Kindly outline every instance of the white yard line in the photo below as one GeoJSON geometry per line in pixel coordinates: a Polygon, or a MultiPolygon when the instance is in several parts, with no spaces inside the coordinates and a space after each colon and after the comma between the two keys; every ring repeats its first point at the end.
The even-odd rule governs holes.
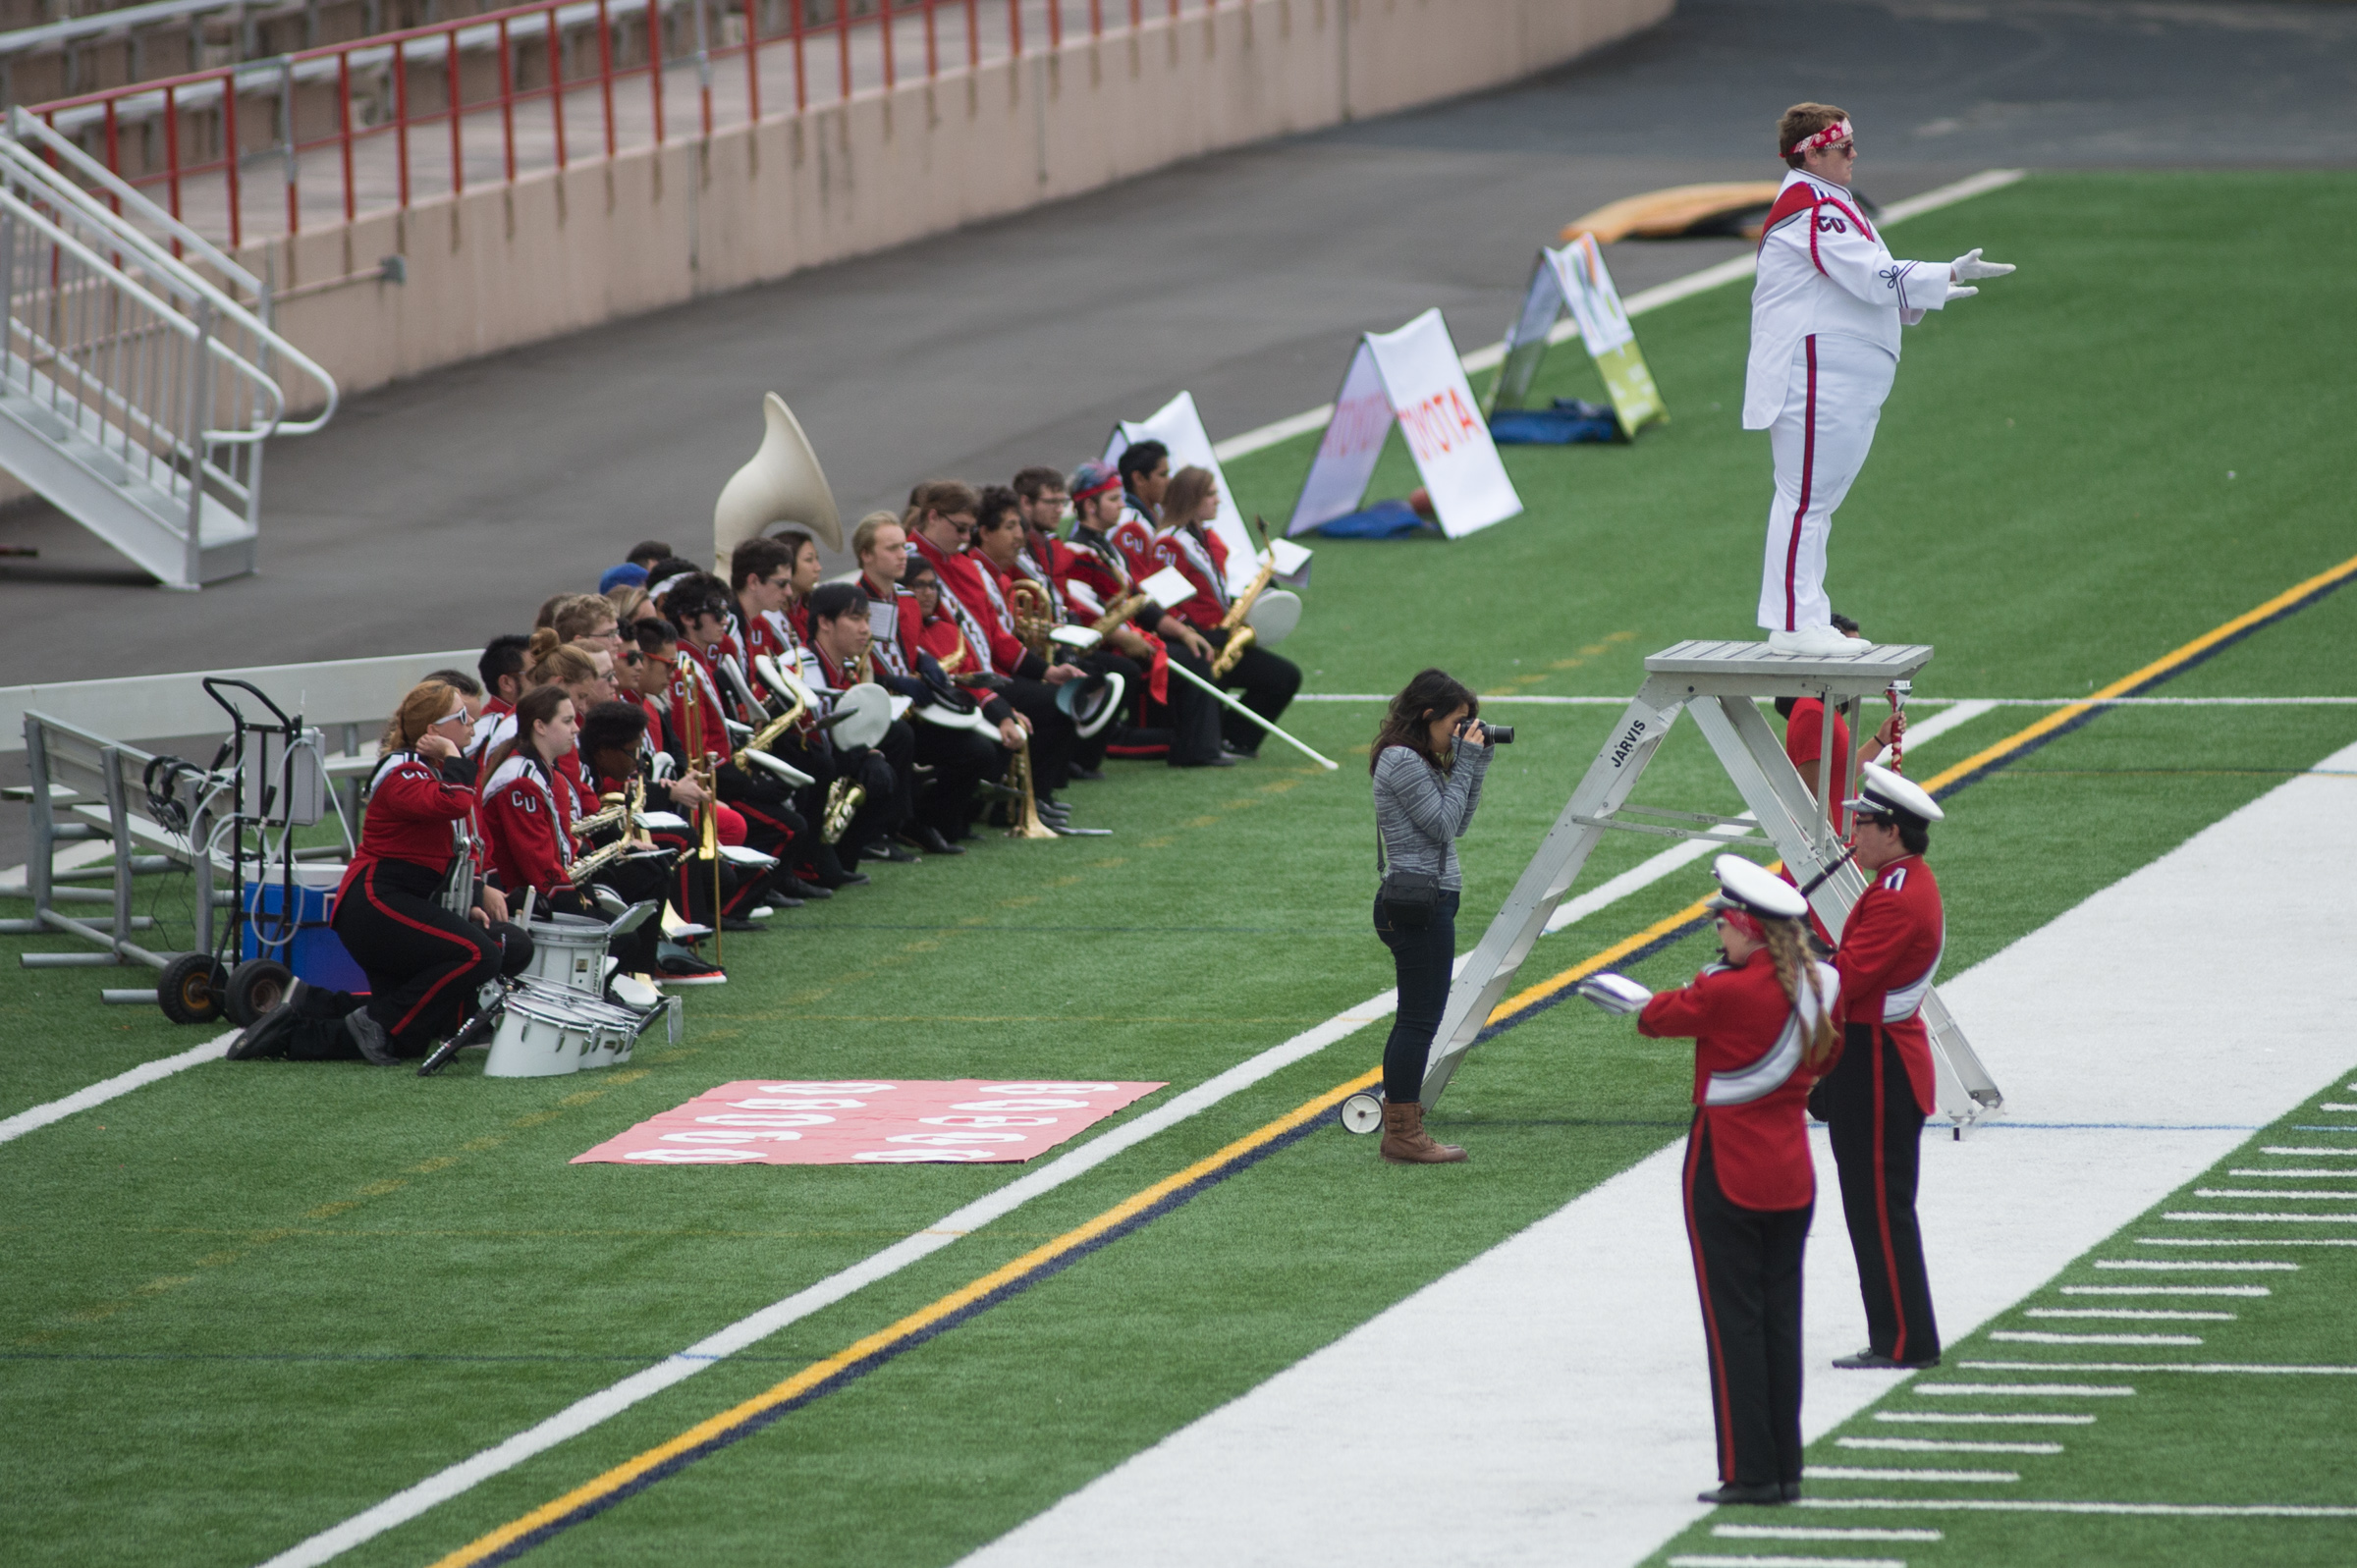
{"type": "MultiPolygon", "coordinates": [[[[2357,706],[2357,696],[2217,697],[2123,697],[2108,699],[2097,706],[2184,707],[2190,708],[2253,707],[2357,706]]],[[[1909,699],[1910,708],[1974,704],[1976,712],[2014,707],[2055,708],[2087,703],[2086,696],[2040,698],[1978,698],[1915,696],[1909,699]]],[[[1560,695],[1517,693],[1483,694],[1484,705],[1503,703],[1565,706],[1626,707],[1627,698],[1602,695],[1560,695]]],[[[1326,693],[1304,692],[1295,694],[1294,702],[1350,703],[1389,703],[1390,693],[1326,693]]]]}
{"type": "Polygon", "coordinates": [[[145,1085],[224,1056],[237,1032],[233,1030],[176,1054],[152,1060],[52,1102],[38,1106],[0,1120],[0,1145],[73,1114],[107,1103],[145,1085]]]}
{"type": "Polygon", "coordinates": [[[1681,1554],[1668,1558],[1669,1568],[1909,1568],[1904,1559],[1844,1556],[1840,1557],[1778,1555],[1681,1554]]]}
{"type": "MultiPolygon", "coordinates": [[[[1622,307],[1632,317],[1753,275],[1757,256],[1739,256],[1627,297],[1622,307]]],[[[1998,189],[2023,180],[2025,170],[1990,170],[1890,205],[1879,216],[1883,228],[1998,189]]],[[[1223,463],[1322,428],[1332,419],[1334,405],[1329,403],[1216,443],[1213,455],[1223,463]]],[[[1459,356],[1469,375],[1502,363],[1505,347],[1502,340],[1459,356]]],[[[1551,345],[1564,343],[1577,336],[1574,323],[1566,317],[1548,334],[1551,345]]]]}
{"type": "Polygon", "coordinates": [[[1900,1481],[1973,1484],[2017,1484],[2021,1478],[2018,1472],[1992,1470],[1959,1470],[1808,1465],[1803,1468],[1803,1480],[1900,1481]]]}
{"type": "MultiPolygon", "coordinates": [[[[1386,1555],[1552,1568],[1617,1568],[1642,1560],[1706,1511],[1692,1497],[1715,1474],[1703,1343],[1677,1197],[1682,1146],[1669,1147],[1248,1392],[1119,1466],[967,1559],[973,1568],[1178,1568],[1205,1561],[1351,1565],[1366,1555],[1369,1498],[1413,1497],[1416,1505],[1380,1510],[1386,1555]]],[[[2357,911],[2345,899],[2343,868],[2357,857],[2357,814],[2341,808],[2338,781],[2296,777],[1942,988],[2023,1120],[2077,1123],[1998,1139],[1926,1139],[1921,1203],[1943,1328],[1959,1338],[2048,1284],[2056,1272],[2230,1153],[2248,1132],[2296,1108],[2355,1055],[2344,1021],[2357,1006],[2357,911]],[[2231,994],[2152,985],[2154,973],[2234,972],[2231,994]],[[2073,998],[2067,1029],[2056,1027],[2057,998],[2073,998]]],[[[1893,1386],[1895,1377],[1824,1370],[1866,1336],[1830,1160],[1819,1135],[1819,1221],[1808,1259],[1804,1434],[1823,1435],[1893,1386]]],[[[1971,1382],[1937,1372],[1913,1389],[1977,1414],[2010,1399],[2132,1399],[2134,1381],[2074,1382],[2113,1367],[2025,1363],[2017,1382],[1971,1382]]],[[[2357,766],[2357,746],[2329,765],[2357,766]]]]}
{"type": "Polygon", "coordinates": [[[1944,1539],[1943,1533],[1935,1529],[1721,1524],[1712,1527],[1713,1538],[1732,1540],[1938,1541],[1944,1539]]]}
{"type": "Polygon", "coordinates": [[[528,1460],[872,1283],[882,1280],[1145,1141],[1395,1012],[1398,994],[1388,991],[1222,1073],[847,1269],[755,1312],[642,1371],[568,1406],[526,1430],[428,1477],[371,1507],[269,1559],[263,1568],[287,1568],[323,1563],[528,1460]]]}
{"type": "Polygon", "coordinates": [[[2086,1426],[2094,1424],[2098,1418],[2093,1415],[2069,1414],[2009,1414],[1953,1412],[1888,1411],[1875,1413],[1872,1419],[1879,1423],[1954,1425],[1959,1424],[2086,1426]]]}
{"type": "Polygon", "coordinates": [[[2083,1374],[2093,1372],[2142,1374],[2155,1373],[2203,1375],[2302,1376],[2357,1376],[2357,1365],[2320,1365],[2143,1362],[2128,1363],[2024,1362],[1966,1360],[1954,1364],[1962,1370],[2032,1371],[2083,1374]]]}
{"type": "Polygon", "coordinates": [[[2063,1452],[2063,1445],[2056,1442],[1946,1439],[1924,1439],[1895,1437],[1840,1436],[1836,1445],[1844,1449],[1916,1452],[2012,1453],[2050,1455],[2063,1452]]]}

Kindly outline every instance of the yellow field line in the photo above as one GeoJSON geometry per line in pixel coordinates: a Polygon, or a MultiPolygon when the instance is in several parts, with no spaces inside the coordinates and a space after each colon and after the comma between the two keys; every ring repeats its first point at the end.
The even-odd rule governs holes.
{"type": "MultiPolygon", "coordinates": [[[[2123,694],[2183,664],[2316,591],[2357,574],[2357,556],[2312,576],[2067,707],[2058,710],[1921,783],[1926,791],[1935,791],[2029,743],[2066,726],[2108,700],[2123,694]]],[[[1697,901],[1627,939],[1502,1001],[1487,1018],[1488,1026],[1497,1024],[1678,929],[1706,912],[1705,902],[1697,901]]]]}
{"type": "Polygon", "coordinates": [[[1183,1169],[1140,1191],[1076,1227],[801,1371],[761,1393],[712,1417],[437,1560],[432,1568],[467,1568],[521,1539],[629,1485],[651,1470],[805,1392],[872,1355],[908,1338],[1135,1217],[1170,1195],[1330,1109],[1351,1094],[1381,1081],[1378,1067],[1335,1087],[1183,1169]]]}

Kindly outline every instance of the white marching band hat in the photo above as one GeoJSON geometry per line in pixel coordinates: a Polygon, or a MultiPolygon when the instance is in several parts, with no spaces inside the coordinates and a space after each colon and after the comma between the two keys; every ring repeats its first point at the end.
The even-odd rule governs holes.
{"type": "Polygon", "coordinates": [[[1911,816],[1927,824],[1944,820],[1945,812],[1922,787],[1902,776],[1875,763],[1863,764],[1859,796],[1841,802],[1843,808],[1856,815],[1883,816],[1895,812],[1911,816]]]}
{"type": "Polygon", "coordinates": [[[1739,909],[1757,916],[1794,920],[1806,915],[1809,903],[1799,890],[1740,855],[1728,853],[1717,856],[1712,869],[1722,891],[1708,901],[1707,907],[1718,909],[1739,909]]]}

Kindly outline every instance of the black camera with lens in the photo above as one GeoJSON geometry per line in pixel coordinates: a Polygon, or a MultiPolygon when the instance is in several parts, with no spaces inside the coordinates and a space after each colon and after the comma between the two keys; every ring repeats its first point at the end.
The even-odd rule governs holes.
{"type": "MultiPolygon", "coordinates": [[[[1486,724],[1484,728],[1489,743],[1493,745],[1510,744],[1514,741],[1515,732],[1513,727],[1486,724]]],[[[1459,722],[1455,731],[1460,737],[1466,735],[1477,721],[1469,717],[1459,722]]]]}

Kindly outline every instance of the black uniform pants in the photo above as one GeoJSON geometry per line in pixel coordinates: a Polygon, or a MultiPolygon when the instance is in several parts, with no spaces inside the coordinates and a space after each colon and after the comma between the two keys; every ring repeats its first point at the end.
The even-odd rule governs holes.
{"type": "Polygon", "coordinates": [[[1005,771],[1004,751],[994,741],[973,730],[919,721],[911,724],[914,762],[931,771],[931,778],[919,796],[914,819],[954,841],[967,835],[977,808],[976,787],[985,779],[996,778],[1005,771]]]}
{"type": "Polygon", "coordinates": [[[838,769],[865,790],[865,799],[852,816],[836,849],[845,862],[855,862],[858,850],[866,844],[885,841],[913,816],[915,792],[913,768],[915,739],[909,722],[895,719],[874,746],[837,751],[838,769]]]}
{"type": "Polygon", "coordinates": [[[1799,1482],[1803,1471],[1800,1415],[1802,1392],[1801,1308],[1803,1256],[1814,1205],[1783,1211],[1756,1211],[1732,1203],[1720,1186],[1707,1125],[1698,1113],[1690,1135],[1684,1177],[1684,1208],[1708,1347],[1721,1482],[1744,1486],[1799,1482]]]}
{"type": "MultiPolygon", "coordinates": [[[[1217,683],[1226,689],[1240,691],[1242,705],[1274,724],[1279,720],[1300,687],[1302,676],[1297,665],[1255,644],[1248,646],[1236,662],[1217,683]]],[[[1247,755],[1256,755],[1268,732],[1223,705],[1220,721],[1223,736],[1233,749],[1247,755]]],[[[1217,648],[1224,648],[1232,634],[1215,628],[1203,634],[1217,648]]]]}
{"type": "MultiPolygon", "coordinates": [[[[1167,726],[1173,732],[1168,764],[1174,767],[1197,767],[1209,765],[1220,756],[1226,709],[1208,693],[1176,674],[1167,675],[1168,702],[1160,707],[1151,721],[1167,726]]],[[[1167,645],[1169,660],[1206,680],[1211,679],[1209,664],[1182,645],[1174,642],[1167,645]]]]}
{"type": "Polygon", "coordinates": [[[407,1054],[422,1054],[455,1028],[462,1011],[481,986],[503,970],[503,946],[497,934],[449,911],[439,902],[445,876],[419,863],[381,858],[368,863],[338,900],[330,925],[371,983],[367,1012],[384,1030],[393,1049],[407,1054]]]}
{"type": "Polygon", "coordinates": [[[1398,1002],[1383,1057],[1385,1098],[1393,1104],[1419,1103],[1431,1045],[1442,1018],[1452,981],[1453,958],[1453,917],[1459,905],[1459,892],[1443,890],[1427,924],[1417,929],[1396,924],[1380,895],[1374,900],[1374,923],[1377,934],[1394,955],[1398,1002]]]}
{"type": "Polygon", "coordinates": [[[1818,1101],[1826,1112],[1868,1325],[1871,1350],[1904,1363],[1936,1360],[1941,1352],[1916,1211],[1923,1112],[1917,1106],[1898,1047],[1886,1030],[1874,1025],[1847,1024],[1843,1051],[1818,1101]]]}
{"type": "Polygon", "coordinates": [[[1075,729],[1071,761],[1092,771],[1101,767],[1108,748],[1124,721],[1124,715],[1141,713],[1146,676],[1145,670],[1128,657],[1105,648],[1072,661],[1095,676],[1118,675],[1124,682],[1123,713],[1115,715],[1091,736],[1081,736],[1075,729]]]}
{"type": "Polygon", "coordinates": [[[1074,723],[1056,704],[1056,688],[1045,682],[1017,676],[1011,678],[1003,694],[1030,723],[1031,768],[1035,797],[1046,798],[1069,784],[1069,766],[1076,737],[1074,723]]]}

